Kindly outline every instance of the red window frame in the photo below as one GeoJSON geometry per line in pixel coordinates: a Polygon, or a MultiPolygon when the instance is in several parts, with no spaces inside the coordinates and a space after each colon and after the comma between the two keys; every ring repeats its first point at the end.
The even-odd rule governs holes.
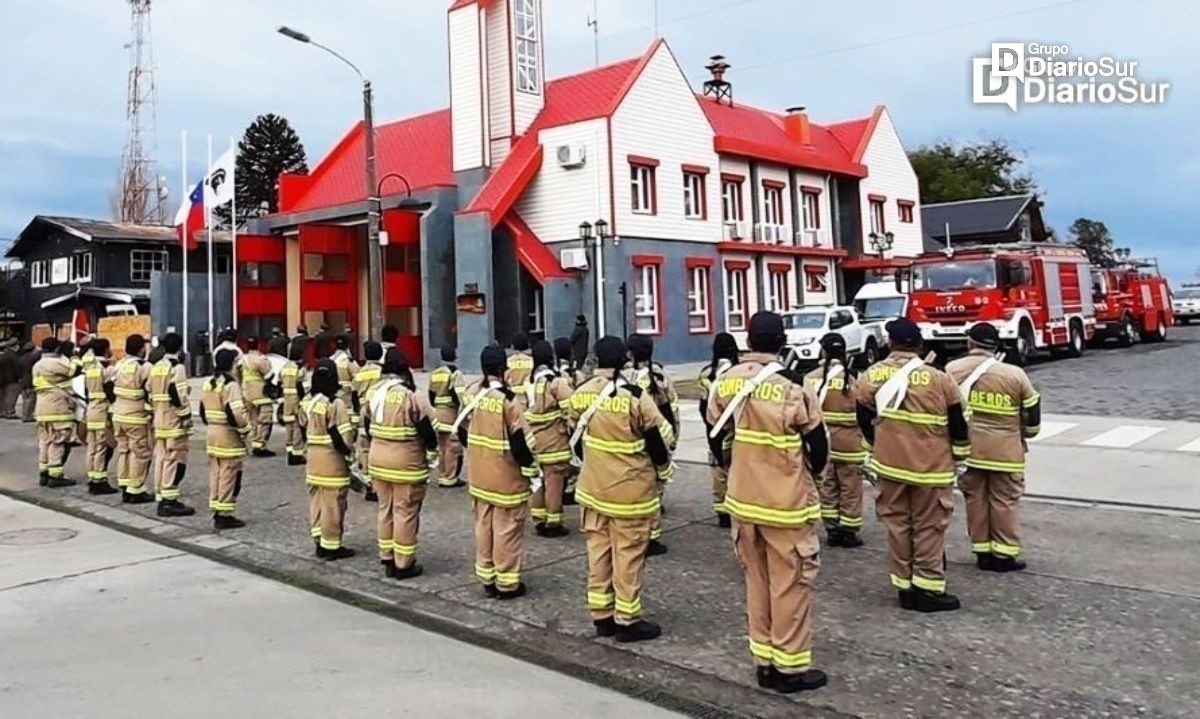
{"type": "Polygon", "coordinates": [[[744,176],[727,173],[721,173],[722,222],[741,222],[745,219],[744,206],[744,176]],[[726,188],[732,188],[730,203],[726,203],[726,188]],[[732,205],[736,213],[736,217],[729,216],[728,205],[732,205]]]}
{"type": "MultiPolygon", "coordinates": [[[[782,225],[786,224],[785,216],[784,191],[786,188],[786,183],[773,180],[762,180],[763,194],[763,205],[765,210],[769,202],[772,207],[775,222],[770,222],[765,224],[782,225]]],[[[768,219],[764,215],[764,222],[768,219]]]]}
{"type": "Polygon", "coordinates": [[[710,170],[706,167],[684,164],[682,167],[685,198],[684,206],[686,219],[695,220],[708,220],[707,194],[707,176],[710,170]],[[690,180],[698,180],[700,214],[696,216],[687,214],[686,196],[688,185],[690,180]]]}
{"type": "Polygon", "coordinates": [[[899,220],[902,223],[914,223],[914,209],[915,205],[914,201],[908,200],[897,200],[899,220]]]}
{"type": "MultiPolygon", "coordinates": [[[[776,276],[781,275],[785,278],[782,284],[783,296],[777,303],[774,311],[779,312],[786,311],[791,308],[790,297],[790,274],[794,269],[792,265],[787,263],[768,263],[768,286],[773,291],[776,276]]],[[[769,292],[767,296],[771,296],[769,292]]]]}
{"type": "Polygon", "coordinates": [[[813,224],[810,226],[804,226],[803,229],[808,229],[817,230],[821,229],[820,196],[822,193],[822,189],[814,186],[801,186],[801,200],[804,204],[801,209],[801,220],[803,224],[803,212],[811,200],[812,206],[811,218],[813,224]]]}
{"type": "Polygon", "coordinates": [[[657,169],[660,163],[657,159],[636,155],[629,155],[628,160],[630,167],[630,188],[631,210],[632,214],[657,215],[657,169]],[[638,193],[634,188],[634,173],[644,169],[648,178],[650,207],[638,209],[638,193]]]}
{"type": "Polygon", "coordinates": [[[724,263],[725,276],[723,279],[725,283],[725,312],[727,327],[727,331],[746,331],[748,327],[750,310],[749,305],[749,296],[748,287],[751,262],[742,260],[729,260],[724,263]],[[728,295],[728,274],[735,271],[743,273],[740,293],[741,307],[740,315],[742,316],[742,324],[736,327],[729,324],[729,317],[730,313],[727,299],[728,295]]]}
{"type": "Polygon", "coordinates": [[[886,197],[878,195],[868,195],[871,217],[871,231],[881,234],[886,232],[886,197]]]}
{"type": "Polygon", "coordinates": [[[828,267],[821,265],[805,265],[804,269],[806,280],[806,290],[813,292],[828,292],[829,271],[828,267]],[[824,277],[826,284],[825,288],[815,281],[819,277],[824,277]]]}
{"type": "Polygon", "coordinates": [[[637,327],[636,312],[636,299],[634,305],[635,312],[634,329],[634,334],[643,334],[649,336],[662,336],[665,332],[665,320],[663,267],[666,259],[661,255],[645,254],[635,254],[630,257],[631,265],[639,275],[635,280],[635,289],[640,281],[640,273],[645,266],[652,266],[656,267],[655,276],[655,306],[656,326],[653,332],[641,332],[637,327]]]}
{"type": "Polygon", "coordinates": [[[689,334],[712,334],[716,331],[713,304],[714,298],[712,269],[715,263],[712,258],[698,257],[685,257],[685,265],[687,276],[685,282],[689,299],[693,291],[691,286],[694,269],[704,269],[706,273],[706,299],[705,306],[707,317],[706,327],[701,329],[690,327],[690,320],[692,315],[690,305],[688,308],[689,334]]]}

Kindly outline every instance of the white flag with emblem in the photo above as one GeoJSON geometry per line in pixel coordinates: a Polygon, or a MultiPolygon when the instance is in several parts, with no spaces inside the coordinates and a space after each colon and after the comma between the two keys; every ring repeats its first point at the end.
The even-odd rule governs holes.
{"type": "Polygon", "coordinates": [[[235,183],[234,179],[236,156],[235,147],[231,147],[219,157],[209,170],[204,181],[204,206],[209,209],[233,202],[235,183]]]}

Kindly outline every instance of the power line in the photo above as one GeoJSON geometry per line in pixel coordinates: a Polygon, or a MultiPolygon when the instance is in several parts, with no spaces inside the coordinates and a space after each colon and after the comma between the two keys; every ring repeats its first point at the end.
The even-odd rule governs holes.
{"type": "MultiPolygon", "coordinates": [[[[608,39],[650,31],[657,37],[662,27],[677,24],[723,10],[727,10],[759,1],[760,0],[734,0],[731,2],[727,2],[712,6],[700,11],[674,17],[658,20],[657,6],[655,6],[655,20],[653,24],[639,26],[616,32],[600,35],[604,39],[608,39]]],[[[593,44],[590,41],[552,47],[556,50],[567,50],[593,44]]]]}
{"type": "Polygon", "coordinates": [[[1065,0],[1060,2],[1042,6],[941,26],[857,44],[829,49],[752,65],[743,65],[738,68],[739,75],[745,73],[798,61],[869,48],[895,42],[908,40],[995,21],[1044,11],[1081,3],[1088,0],[1065,0]]]}

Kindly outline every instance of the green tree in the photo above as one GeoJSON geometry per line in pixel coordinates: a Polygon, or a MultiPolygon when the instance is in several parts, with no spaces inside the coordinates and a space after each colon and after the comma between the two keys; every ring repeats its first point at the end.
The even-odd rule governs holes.
{"type": "Polygon", "coordinates": [[[908,154],[920,184],[921,202],[928,204],[1036,192],[1037,188],[1032,176],[1024,171],[1023,154],[1002,140],[995,139],[989,141],[963,145],[943,141],[930,145],[922,145],[908,154]]]}
{"type": "Polygon", "coordinates": [[[1081,217],[1076,219],[1069,228],[1070,242],[1082,248],[1087,254],[1090,262],[1094,265],[1102,267],[1111,267],[1115,265],[1114,244],[1111,233],[1104,222],[1081,217]]]}
{"type": "MultiPolygon", "coordinates": [[[[239,223],[244,223],[247,219],[278,211],[277,183],[279,175],[285,172],[307,174],[308,170],[305,150],[299,137],[286,118],[272,113],[257,116],[247,128],[238,145],[238,156],[236,162],[236,201],[239,223]]],[[[228,223],[229,211],[223,207],[216,214],[222,224],[228,223]]]]}

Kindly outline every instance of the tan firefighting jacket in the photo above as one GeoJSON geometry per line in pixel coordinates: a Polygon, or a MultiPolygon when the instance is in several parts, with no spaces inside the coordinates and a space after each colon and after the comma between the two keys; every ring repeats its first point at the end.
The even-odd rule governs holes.
{"type": "Polygon", "coordinates": [[[331,401],[322,394],[315,394],[302,403],[298,421],[305,430],[307,442],[306,482],[310,485],[329,488],[341,488],[350,486],[350,459],[345,453],[355,447],[356,433],[349,408],[340,396],[331,401]],[[330,431],[335,427],[345,444],[344,448],[336,447],[330,431]]]}
{"type": "Polygon", "coordinates": [[[84,371],[85,390],[87,403],[85,419],[87,431],[104,431],[110,428],[111,424],[110,412],[111,408],[105,385],[114,378],[114,368],[105,360],[89,354],[90,360],[85,356],[84,371]]]}
{"type": "Polygon", "coordinates": [[[434,428],[440,432],[449,432],[462,405],[461,397],[466,387],[466,382],[462,372],[452,365],[441,365],[431,373],[429,379],[429,393],[434,412],[434,428]]]}
{"type": "Polygon", "coordinates": [[[524,401],[508,389],[490,387],[486,378],[469,385],[463,396],[464,406],[472,404],[478,394],[483,393],[469,418],[465,421],[466,457],[469,470],[469,492],[475,499],[502,508],[519,507],[531,497],[530,479],[537,476],[540,470],[532,453],[534,446],[523,415],[524,401]],[[523,438],[518,445],[513,442],[519,432],[523,438]]]}
{"type": "Polygon", "coordinates": [[[249,420],[240,385],[231,377],[222,375],[206,380],[203,386],[201,402],[202,416],[207,425],[206,438],[206,455],[218,459],[243,459],[247,454],[245,438],[250,432],[249,420]]]}
{"type": "Polygon", "coordinates": [[[272,404],[273,400],[266,395],[266,384],[272,373],[272,369],[269,359],[259,351],[253,350],[243,356],[242,365],[242,385],[245,401],[256,406],[263,406],[272,404]]]}
{"type": "Polygon", "coordinates": [[[358,406],[358,411],[352,413],[352,421],[360,421],[362,413],[366,412],[366,403],[371,389],[378,384],[382,376],[382,368],[380,364],[372,361],[365,361],[353,376],[351,388],[351,410],[353,410],[356,402],[358,406]]]}
{"type": "MultiPolygon", "coordinates": [[[[329,357],[336,364],[339,383],[339,391],[338,396],[346,406],[348,413],[352,405],[353,379],[360,369],[359,365],[352,359],[347,351],[338,349],[329,357]]],[[[357,423],[357,418],[352,416],[351,422],[357,423]]]]}
{"type": "Polygon", "coordinates": [[[671,443],[673,449],[678,438],[680,428],[679,409],[679,399],[672,380],[667,375],[662,365],[653,361],[649,367],[631,368],[626,371],[627,381],[635,383],[644,391],[651,393],[651,397],[660,411],[668,420],[672,427],[674,438],[671,443]],[[657,392],[651,392],[651,377],[657,388],[657,392]]]}
{"type": "MultiPolygon", "coordinates": [[[[674,471],[668,448],[674,444],[674,430],[662,415],[652,397],[634,384],[623,384],[601,400],[581,436],[583,462],[576,490],[576,499],[579,504],[606,516],[621,518],[642,518],[654,516],[660,511],[658,483],[671,480],[674,471]]],[[[571,396],[567,412],[569,424],[574,428],[608,386],[611,377],[596,376],[584,383],[571,396]]]]}
{"type": "Polygon", "coordinates": [[[805,375],[805,384],[819,400],[823,388],[825,393],[824,401],[820,403],[823,419],[829,431],[830,439],[830,461],[845,464],[862,464],[867,458],[867,452],[863,445],[863,437],[858,425],[856,411],[855,377],[851,376],[840,362],[834,361],[829,368],[832,374],[836,368],[841,368],[841,373],[825,381],[825,371],[822,366],[805,375]]]}
{"type": "Polygon", "coordinates": [[[558,361],[558,371],[561,376],[567,379],[573,391],[582,385],[587,379],[580,370],[572,368],[572,363],[569,361],[558,361]]]}
{"type": "Polygon", "coordinates": [[[116,364],[114,371],[114,389],[115,399],[112,410],[113,422],[117,424],[134,425],[149,425],[151,420],[150,414],[151,408],[149,403],[146,389],[150,374],[150,365],[140,358],[126,356],[116,364]]]}
{"type": "Polygon", "coordinates": [[[525,394],[525,386],[534,369],[534,362],[531,355],[522,351],[517,351],[507,358],[507,367],[504,378],[505,382],[515,394],[521,395],[525,394]]]}
{"type": "Polygon", "coordinates": [[[542,368],[536,371],[527,382],[525,419],[533,434],[532,444],[536,447],[536,454],[539,465],[561,464],[570,462],[572,455],[569,444],[570,433],[564,413],[569,407],[569,402],[573,391],[568,379],[550,370],[542,368]]]}
{"type": "Polygon", "coordinates": [[[368,464],[370,477],[374,481],[407,484],[425,484],[429,477],[430,453],[435,451],[437,444],[432,425],[429,421],[430,409],[420,393],[412,391],[397,378],[384,378],[371,389],[363,413],[366,419],[365,426],[371,438],[368,464]]]}
{"type": "Polygon", "coordinates": [[[956,384],[948,375],[929,364],[921,364],[909,375],[907,389],[899,407],[876,407],[876,395],[882,386],[916,355],[911,352],[897,350],[859,376],[856,386],[857,402],[876,414],[864,444],[873,445],[869,469],[881,477],[894,481],[923,486],[951,486],[956,478],[955,459],[965,459],[969,453],[969,439],[963,426],[963,435],[952,441],[950,408],[961,403],[956,384]]]}
{"type": "MultiPolygon", "coordinates": [[[[820,520],[820,506],[809,458],[805,455],[803,437],[822,426],[822,415],[816,398],[809,389],[778,372],[765,377],[723,427],[722,432],[733,435],[725,508],[728,513],[747,523],[784,528],[799,527],[820,520]]],[[[762,353],[750,353],[718,379],[713,398],[707,408],[707,424],[715,426],[726,408],[748,382],[759,376],[765,366],[777,360],[776,356],[762,353]]]]}
{"type": "Polygon", "coordinates": [[[153,408],[154,436],[158,439],[169,439],[190,436],[192,424],[192,411],[189,385],[184,366],[175,356],[166,356],[151,366],[148,384],[149,399],[153,408]]]}
{"type": "Polygon", "coordinates": [[[304,370],[295,362],[290,360],[280,369],[281,403],[280,421],[284,424],[291,424],[295,422],[301,398],[304,370]]]}
{"type": "MultiPolygon", "coordinates": [[[[965,465],[976,469],[999,472],[1023,473],[1025,469],[1026,439],[1036,437],[1040,429],[1040,396],[1023,369],[997,361],[975,380],[964,400],[970,433],[970,452],[965,465]]],[[[993,354],[985,350],[975,350],[947,365],[946,371],[960,387],[982,364],[992,358],[993,354]]]]}
{"type": "Polygon", "coordinates": [[[54,429],[72,428],[75,422],[74,405],[70,392],[71,380],[71,366],[69,360],[58,355],[45,355],[36,362],[32,370],[32,382],[36,395],[35,418],[38,423],[51,425],[54,429]]]}

